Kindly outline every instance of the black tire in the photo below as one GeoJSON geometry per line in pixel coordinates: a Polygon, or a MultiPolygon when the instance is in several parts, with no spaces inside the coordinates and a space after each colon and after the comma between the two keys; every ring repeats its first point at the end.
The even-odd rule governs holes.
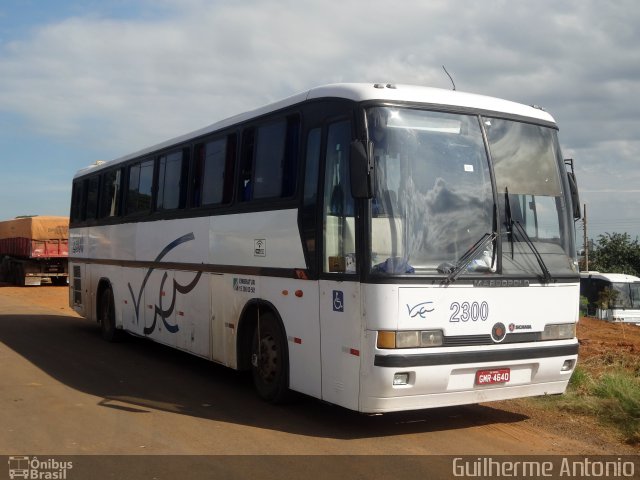
{"type": "Polygon", "coordinates": [[[26,283],[25,278],[25,274],[24,267],[21,263],[16,263],[15,266],[15,285],[21,287],[25,287],[26,283]]]}
{"type": "Polygon", "coordinates": [[[113,296],[112,292],[110,288],[107,288],[101,293],[98,316],[98,323],[99,321],[101,335],[103,339],[109,342],[114,342],[119,341],[122,337],[122,331],[115,328],[115,310],[113,296]]]}
{"type": "Polygon", "coordinates": [[[8,278],[9,282],[11,285],[15,285],[17,286],[18,277],[16,268],[16,264],[13,262],[9,262],[8,267],[8,278]]]}
{"type": "Polygon", "coordinates": [[[2,257],[2,261],[0,263],[0,282],[9,282],[10,284],[10,276],[9,271],[10,273],[9,263],[7,259],[2,257]]]}
{"type": "Polygon", "coordinates": [[[290,399],[289,382],[288,346],[282,327],[273,314],[264,314],[260,318],[254,332],[251,351],[251,368],[254,386],[261,398],[271,403],[282,403],[290,399]]]}

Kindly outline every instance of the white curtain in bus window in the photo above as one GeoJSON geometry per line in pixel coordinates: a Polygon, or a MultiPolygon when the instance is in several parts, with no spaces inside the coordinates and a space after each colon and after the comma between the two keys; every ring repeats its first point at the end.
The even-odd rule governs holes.
{"type": "Polygon", "coordinates": [[[103,181],[99,217],[101,218],[117,216],[119,213],[120,184],[121,173],[119,169],[106,172],[103,176],[103,181]]]}
{"type": "Polygon", "coordinates": [[[342,121],[330,125],[328,131],[326,155],[323,214],[324,218],[324,272],[341,272],[352,273],[356,271],[355,233],[354,202],[350,189],[349,168],[349,150],[351,135],[350,121],[342,121]]]}

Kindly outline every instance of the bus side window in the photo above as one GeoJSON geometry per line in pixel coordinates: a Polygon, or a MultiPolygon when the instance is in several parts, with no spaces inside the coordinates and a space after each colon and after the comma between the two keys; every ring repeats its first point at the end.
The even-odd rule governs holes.
{"type": "Polygon", "coordinates": [[[282,191],[283,169],[283,164],[285,155],[286,121],[283,119],[276,122],[262,126],[257,129],[254,167],[252,199],[276,198],[281,196],[282,191]]]}
{"type": "Polygon", "coordinates": [[[85,219],[90,220],[95,219],[97,215],[98,209],[98,197],[100,181],[100,176],[94,176],[89,178],[87,182],[86,199],[86,206],[85,219]]]}
{"type": "Polygon", "coordinates": [[[77,223],[82,221],[82,217],[84,200],[84,183],[81,179],[77,181],[73,182],[72,195],[70,218],[70,223],[77,223]]]}
{"type": "Polygon", "coordinates": [[[233,187],[234,181],[236,160],[237,144],[237,134],[231,134],[227,136],[227,141],[226,156],[224,170],[222,173],[223,181],[223,186],[222,203],[227,204],[231,203],[233,196],[233,187]]]}
{"type": "Polygon", "coordinates": [[[169,210],[184,207],[184,188],[186,185],[182,178],[186,173],[185,169],[186,163],[183,159],[187,157],[185,150],[178,151],[160,156],[158,165],[159,169],[158,178],[158,194],[156,200],[156,208],[159,210],[169,210]]]}
{"type": "Polygon", "coordinates": [[[239,193],[238,197],[240,201],[248,201],[252,199],[252,181],[253,159],[255,144],[255,128],[248,128],[243,132],[242,147],[242,156],[241,163],[239,193]]]}
{"type": "Polygon", "coordinates": [[[192,201],[193,206],[213,205],[231,202],[235,159],[236,134],[232,134],[225,137],[212,140],[196,146],[195,153],[195,163],[194,186],[192,201]]]}
{"type": "Polygon", "coordinates": [[[351,134],[350,121],[341,121],[329,125],[328,131],[325,170],[323,215],[324,235],[324,272],[352,273],[356,271],[354,201],[350,190],[349,167],[349,157],[351,134]]]}
{"type": "Polygon", "coordinates": [[[98,209],[98,218],[116,217],[120,212],[120,180],[121,176],[120,169],[116,170],[109,170],[102,175],[102,185],[100,189],[100,205],[98,209]]]}
{"type": "Polygon", "coordinates": [[[285,149],[282,167],[283,171],[282,176],[282,182],[281,197],[286,198],[294,195],[296,187],[298,157],[300,126],[300,121],[299,116],[294,115],[287,118],[287,128],[285,149]]]}
{"type": "Polygon", "coordinates": [[[99,218],[103,218],[119,216],[121,183],[121,169],[106,171],[102,177],[102,182],[99,211],[98,214],[99,218]]]}
{"type": "Polygon", "coordinates": [[[290,197],[295,193],[300,122],[298,115],[293,115],[245,131],[243,139],[242,168],[240,177],[241,201],[247,201],[257,199],[285,198],[290,197]]]}
{"type": "Polygon", "coordinates": [[[150,211],[152,194],[153,178],[153,172],[154,160],[150,160],[143,162],[134,164],[129,167],[129,176],[127,198],[127,214],[144,213],[150,211]]]}
{"type": "Polygon", "coordinates": [[[316,262],[316,253],[317,209],[317,201],[319,166],[321,150],[321,128],[316,128],[309,131],[307,138],[305,165],[305,175],[303,196],[304,200],[301,216],[302,230],[303,240],[307,250],[309,267],[314,271],[317,269],[316,262]]]}

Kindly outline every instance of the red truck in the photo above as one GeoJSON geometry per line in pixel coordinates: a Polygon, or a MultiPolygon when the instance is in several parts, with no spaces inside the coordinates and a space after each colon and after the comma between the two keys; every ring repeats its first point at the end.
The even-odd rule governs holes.
{"type": "Polygon", "coordinates": [[[29,217],[18,217],[12,220],[0,221],[0,281],[22,286],[27,285],[41,285],[45,280],[60,286],[68,283],[68,229],[69,221],[68,217],[56,216],[31,216],[29,217]]]}

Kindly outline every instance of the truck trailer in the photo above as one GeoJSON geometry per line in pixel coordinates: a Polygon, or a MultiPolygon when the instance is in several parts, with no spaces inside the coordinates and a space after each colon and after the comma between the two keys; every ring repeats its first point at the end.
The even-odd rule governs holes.
{"type": "Polygon", "coordinates": [[[28,216],[0,222],[0,281],[20,286],[31,285],[39,285],[43,283],[50,282],[56,285],[63,285],[68,283],[68,229],[69,221],[68,217],[58,216],[28,216]]]}

